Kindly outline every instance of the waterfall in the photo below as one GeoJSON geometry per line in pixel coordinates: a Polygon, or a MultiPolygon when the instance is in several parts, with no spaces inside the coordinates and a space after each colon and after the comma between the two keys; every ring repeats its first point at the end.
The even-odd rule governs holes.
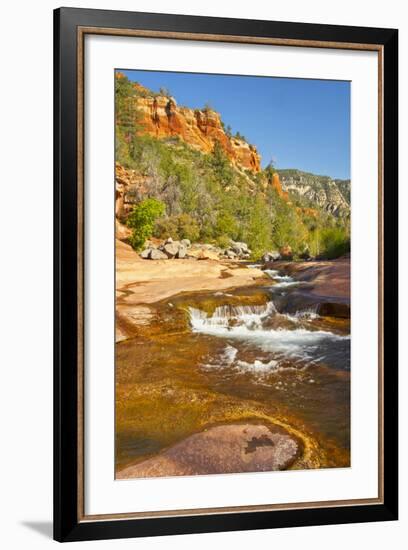
{"type": "MultiPolygon", "coordinates": [[[[269,316],[279,315],[272,301],[264,305],[241,306],[237,305],[225,305],[217,307],[212,315],[193,307],[189,307],[190,322],[193,332],[229,339],[229,341],[245,342],[260,349],[264,353],[273,353],[283,357],[311,359],[321,354],[323,347],[332,346],[334,342],[345,343],[350,339],[350,335],[344,336],[321,330],[309,330],[303,327],[299,327],[300,318],[312,319],[316,314],[312,309],[299,311],[291,315],[282,314],[282,316],[294,322],[294,328],[280,328],[274,329],[263,325],[269,316]]],[[[228,357],[224,357],[222,363],[227,364],[233,363],[236,358],[232,346],[226,349],[228,357]]],[[[256,365],[258,369],[263,366],[258,363],[256,365]]],[[[273,367],[272,362],[268,367],[273,367]]]]}
{"type": "Polygon", "coordinates": [[[205,332],[204,328],[223,328],[228,329],[233,327],[242,326],[251,329],[262,327],[262,321],[267,317],[276,313],[275,304],[271,301],[263,305],[226,305],[218,306],[214,311],[213,315],[209,316],[206,312],[192,307],[189,308],[190,322],[193,330],[205,332]]]}

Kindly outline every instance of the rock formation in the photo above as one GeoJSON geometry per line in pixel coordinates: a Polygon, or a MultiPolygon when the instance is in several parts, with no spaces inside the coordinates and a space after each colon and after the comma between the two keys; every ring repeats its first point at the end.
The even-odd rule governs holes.
{"type": "MultiPolygon", "coordinates": [[[[256,173],[261,170],[260,161],[260,156],[255,147],[242,138],[228,135],[224,129],[220,114],[210,108],[198,109],[192,109],[177,105],[175,98],[162,95],[157,95],[139,84],[134,84],[135,94],[130,100],[134,102],[135,109],[138,114],[137,124],[141,126],[146,134],[159,138],[178,137],[194,148],[206,153],[212,152],[216,141],[220,144],[226,155],[237,167],[256,173]]],[[[121,78],[121,73],[117,73],[117,78],[121,78]]]]}
{"type": "Polygon", "coordinates": [[[336,216],[348,215],[350,208],[350,180],[334,180],[327,176],[321,176],[296,170],[289,169],[287,170],[278,170],[280,179],[282,185],[282,189],[290,194],[297,195],[310,201],[311,204],[319,206],[328,212],[336,216]]]}

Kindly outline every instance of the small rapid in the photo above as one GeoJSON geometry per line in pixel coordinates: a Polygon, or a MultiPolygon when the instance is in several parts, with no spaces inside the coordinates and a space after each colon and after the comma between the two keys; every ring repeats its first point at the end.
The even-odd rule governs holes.
{"type": "Polygon", "coordinates": [[[189,307],[190,325],[193,332],[226,339],[231,343],[235,341],[234,345],[229,344],[226,350],[226,354],[220,359],[220,363],[226,366],[234,365],[243,369],[256,371],[276,369],[282,359],[291,359],[313,361],[323,360],[326,356],[324,350],[328,350],[337,344],[341,346],[347,345],[350,337],[336,334],[328,331],[313,328],[309,323],[320,316],[312,309],[300,310],[293,314],[279,314],[272,300],[263,305],[237,306],[222,305],[216,308],[212,315],[193,307],[189,307]],[[263,354],[268,354],[268,360],[256,360],[251,363],[241,361],[237,358],[238,348],[243,345],[258,349],[263,354]],[[275,322],[273,328],[269,326],[272,318],[275,322]]]}
{"type": "Polygon", "coordinates": [[[263,271],[267,276],[275,282],[272,289],[287,289],[293,287],[298,287],[307,284],[302,281],[297,281],[291,277],[287,275],[281,275],[278,270],[267,269],[263,271]]]}
{"type": "Polygon", "coordinates": [[[212,329],[216,331],[219,329],[231,329],[235,327],[243,326],[252,330],[262,327],[262,321],[268,316],[276,313],[276,308],[273,302],[271,301],[263,305],[250,305],[236,306],[226,305],[218,306],[212,315],[208,315],[206,312],[196,308],[190,307],[189,310],[190,321],[193,331],[200,332],[212,329]]]}

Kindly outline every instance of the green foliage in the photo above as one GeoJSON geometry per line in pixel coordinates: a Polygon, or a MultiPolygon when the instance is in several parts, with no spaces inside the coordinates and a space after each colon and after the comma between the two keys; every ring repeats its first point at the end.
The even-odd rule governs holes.
{"type": "Polygon", "coordinates": [[[341,227],[334,227],[332,228],[326,228],[320,232],[320,238],[322,249],[321,256],[327,259],[333,259],[343,255],[350,251],[350,237],[347,231],[341,227]]]}
{"type": "Polygon", "coordinates": [[[170,90],[164,87],[161,87],[159,91],[159,95],[164,96],[168,98],[172,97],[171,96],[171,94],[170,90]]]}
{"type": "Polygon", "coordinates": [[[238,230],[238,226],[237,221],[235,217],[232,212],[228,211],[226,207],[219,209],[217,214],[217,218],[215,228],[215,232],[217,239],[224,236],[229,236],[233,239],[237,234],[238,230]]]}
{"type": "Polygon", "coordinates": [[[132,228],[133,230],[130,240],[130,244],[135,250],[139,250],[144,246],[146,239],[152,236],[155,222],[158,217],[162,216],[165,212],[165,204],[162,202],[154,198],[150,198],[145,200],[133,207],[133,210],[129,216],[127,222],[128,227],[132,228]]]}
{"type": "Polygon", "coordinates": [[[183,213],[183,214],[161,218],[157,220],[154,229],[154,236],[161,238],[166,238],[170,237],[174,240],[189,239],[192,243],[198,240],[200,233],[197,221],[191,216],[189,214],[183,213]]]}
{"type": "Polygon", "coordinates": [[[258,194],[254,199],[249,212],[248,222],[243,232],[243,240],[249,245],[254,259],[261,257],[263,253],[272,247],[272,225],[271,220],[266,203],[262,196],[258,194]]]}
{"type": "Polygon", "coordinates": [[[217,177],[224,188],[232,184],[234,177],[234,171],[228,158],[225,154],[224,150],[218,140],[214,145],[211,157],[211,165],[215,172],[217,177]]]}
{"type": "Polygon", "coordinates": [[[125,75],[119,78],[115,78],[115,97],[116,119],[116,130],[115,141],[116,159],[126,167],[130,164],[132,155],[134,151],[136,135],[139,129],[139,123],[140,117],[136,107],[136,99],[137,93],[131,81],[125,75]]]}
{"type": "Polygon", "coordinates": [[[236,132],[234,137],[240,140],[247,141],[244,135],[243,135],[238,131],[236,132]]]}
{"type": "Polygon", "coordinates": [[[264,173],[268,179],[271,179],[274,173],[276,172],[276,168],[274,163],[273,160],[271,160],[266,167],[264,171],[264,173]]]}

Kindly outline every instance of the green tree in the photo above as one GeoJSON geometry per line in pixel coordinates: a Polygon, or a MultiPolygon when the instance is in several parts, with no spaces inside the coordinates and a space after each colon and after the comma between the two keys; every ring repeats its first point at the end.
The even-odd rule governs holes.
{"type": "Polygon", "coordinates": [[[166,238],[170,237],[176,240],[184,239],[188,239],[193,242],[198,240],[199,236],[199,227],[197,222],[193,217],[186,213],[183,213],[176,216],[165,217],[157,219],[154,229],[154,235],[159,238],[166,238]]]}
{"type": "Polygon", "coordinates": [[[217,139],[214,144],[210,162],[213,169],[216,177],[223,188],[224,188],[232,184],[234,179],[234,172],[232,168],[229,160],[226,155],[222,146],[217,139]]]}
{"type": "Polygon", "coordinates": [[[333,259],[342,256],[350,251],[350,237],[346,229],[341,227],[334,227],[332,228],[326,228],[321,231],[320,238],[322,248],[321,255],[327,259],[333,259]]]}
{"type": "Polygon", "coordinates": [[[264,170],[266,176],[269,180],[272,179],[273,175],[276,171],[276,168],[273,160],[271,159],[270,161],[264,170]]]}
{"type": "Polygon", "coordinates": [[[126,224],[133,230],[130,240],[130,244],[135,250],[139,250],[144,246],[146,239],[152,236],[155,222],[160,216],[164,215],[165,211],[165,204],[161,201],[154,198],[149,198],[134,206],[133,210],[129,216],[126,224]]]}
{"type": "Polygon", "coordinates": [[[140,128],[140,115],[137,108],[135,89],[133,84],[125,75],[115,77],[115,106],[116,134],[115,139],[116,159],[127,167],[131,164],[134,151],[137,132],[140,128]]]}
{"type": "Polygon", "coordinates": [[[228,237],[233,239],[236,237],[237,229],[237,221],[232,213],[224,209],[223,209],[218,212],[216,225],[215,227],[216,235],[218,240],[223,237],[228,237]]]}
{"type": "Polygon", "coordinates": [[[258,258],[266,251],[271,248],[272,242],[271,236],[272,232],[271,220],[268,211],[266,203],[263,197],[259,194],[255,198],[249,213],[248,223],[244,231],[244,239],[248,244],[252,252],[253,258],[258,258]]]}
{"type": "Polygon", "coordinates": [[[161,96],[165,96],[165,97],[169,98],[171,97],[171,93],[169,89],[165,87],[161,87],[159,91],[159,93],[161,96]]]}

